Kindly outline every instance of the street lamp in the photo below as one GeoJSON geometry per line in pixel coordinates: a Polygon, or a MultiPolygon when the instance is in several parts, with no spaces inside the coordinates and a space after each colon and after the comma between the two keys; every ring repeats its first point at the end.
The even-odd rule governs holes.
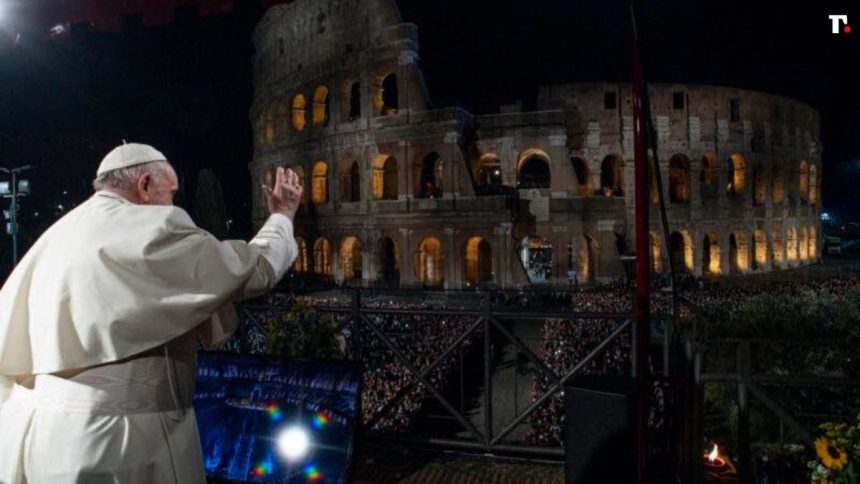
{"type": "Polygon", "coordinates": [[[13,268],[17,263],[17,256],[18,250],[17,246],[18,224],[17,220],[18,204],[18,196],[27,196],[30,192],[30,187],[29,180],[24,179],[18,180],[18,173],[34,168],[29,165],[24,166],[11,169],[0,167],[0,171],[11,174],[12,178],[11,183],[7,181],[0,183],[0,195],[4,198],[11,198],[11,203],[10,210],[3,212],[8,221],[7,226],[7,232],[9,232],[13,240],[13,268]]]}

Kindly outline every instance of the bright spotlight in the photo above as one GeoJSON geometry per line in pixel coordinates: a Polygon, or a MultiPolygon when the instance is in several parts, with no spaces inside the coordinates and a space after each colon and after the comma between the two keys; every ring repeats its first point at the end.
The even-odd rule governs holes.
{"type": "Polygon", "coordinates": [[[310,440],[308,434],[303,428],[297,427],[287,427],[278,434],[276,438],[277,446],[279,452],[287,461],[296,461],[304,457],[307,453],[310,446],[310,440]]]}

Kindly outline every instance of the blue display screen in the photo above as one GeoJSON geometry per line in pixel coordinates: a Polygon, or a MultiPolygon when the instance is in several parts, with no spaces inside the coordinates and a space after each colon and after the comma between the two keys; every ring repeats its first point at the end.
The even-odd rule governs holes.
{"type": "Polygon", "coordinates": [[[207,475],[218,480],[269,483],[346,482],[353,445],[354,428],[358,405],[360,373],[353,364],[336,362],[288,361],[265,356],[202,352],[199,356],[196,390],[194,401],[207,475]]]}

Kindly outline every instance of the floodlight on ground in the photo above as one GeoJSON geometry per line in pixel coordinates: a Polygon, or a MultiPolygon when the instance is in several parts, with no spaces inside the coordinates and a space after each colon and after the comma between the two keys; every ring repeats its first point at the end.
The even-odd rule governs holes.
{"type": "Polygon", "coordinates": [[[310,439],[307,431],[303,428],[296,426],[284,428],[276,437],[277,448],[281,456],[287,460],[293,462],[302,459],[307,453],[310,447],[310,439]]]}

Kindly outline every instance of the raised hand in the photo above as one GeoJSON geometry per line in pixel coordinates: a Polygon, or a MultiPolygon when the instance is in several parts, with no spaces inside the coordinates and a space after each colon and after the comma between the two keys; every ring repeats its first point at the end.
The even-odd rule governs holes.
{"type": "Polygon", "coordinates": [[[303,188],[299,183],[299,176],[292,170],[278,167],[276,171],[274,184],[271,187],[265,184],[261,186],[267,202],[268,208],[270,213],[281,213],[293,220],[296,212],[301,202],[303,188]]]}

